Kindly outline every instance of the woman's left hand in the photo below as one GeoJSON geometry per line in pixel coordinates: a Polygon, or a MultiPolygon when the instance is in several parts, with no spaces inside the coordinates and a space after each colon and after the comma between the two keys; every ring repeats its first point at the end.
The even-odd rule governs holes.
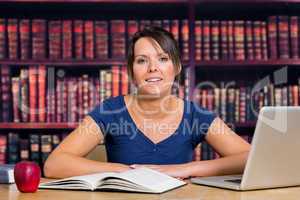
{"type": "Polygon", "coordinates": [[[189,178],[190,176],[190,172],[189,167],[185,164],[164,165],[146,165],[135,164],[129,166],[134,169],[137,168],[142,167],[146,167],[160,172],[176,178],[182,179],[189,178]]]}

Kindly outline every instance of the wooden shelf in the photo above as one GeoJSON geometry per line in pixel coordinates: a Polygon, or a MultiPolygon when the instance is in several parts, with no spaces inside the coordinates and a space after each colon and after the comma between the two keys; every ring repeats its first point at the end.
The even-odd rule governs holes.
{"type": "Polygon", "coordinates": [[[0,123],[0,129],[75,129],[78,125],[78,123],[16,123],[10,122],[8,123],[0,123]]]}
{"type": "Polygon", "coordinates": [[[255,66],[262,67],[260,66],[266,67],[283,66],[287,65],[292,66],[299,66],[300,68],[300,59],[271,59],[269,60],[254,60],[234,61],[219,60],[205,61],[198,61],[196,62],[196,66],[200,68],[203,67],[216,67],[220,68],[225,67],[232,67],[251,66],[255,66]]]}

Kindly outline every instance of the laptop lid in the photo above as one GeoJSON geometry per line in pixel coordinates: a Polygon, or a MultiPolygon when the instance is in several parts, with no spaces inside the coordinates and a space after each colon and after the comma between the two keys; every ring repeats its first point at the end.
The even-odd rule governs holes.
{"type": "Polygon", "coordinates": [[[244,172],[241,184],[241,189],[244,190],[281,187],[300,185],[300,161],[299,157],[300,147],[300,107],[263,107],[260,111],[253,139],[252,140],[252,145],[244,172]]]}

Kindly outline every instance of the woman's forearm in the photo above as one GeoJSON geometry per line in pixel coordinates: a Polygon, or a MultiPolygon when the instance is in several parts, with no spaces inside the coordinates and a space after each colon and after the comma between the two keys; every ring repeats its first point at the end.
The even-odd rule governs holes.
{"type": "Polygon", "coordinates": [[[65,178],[67,177],[80,175],[92,173],[107,172],[121,172],[130,169],[129,166],[121,164],[115,163],[100,162],[86,159],[86,158],[76,156],[65,153],[61,153],[54,155],[50,155],[45,164],[44,169],[44,173],[46,177],[53,178],[65,178]]]}
{"type": "Polygon", "coordinates": [[[213,160],[201,161],[196,161],[186,164],[188,165],[188,169],[190,173],[190,176],[215,176],[222,175],[235,174],[239,174],[243,173],[245,167],[249,152],[245,152],[243,153],[242,153],[213,160]]]}

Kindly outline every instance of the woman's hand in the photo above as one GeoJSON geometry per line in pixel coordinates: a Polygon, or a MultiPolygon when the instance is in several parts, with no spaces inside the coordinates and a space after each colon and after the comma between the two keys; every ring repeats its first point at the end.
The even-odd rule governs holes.
{"type": "Polygon", "coordinates": [[[173,177],[181,179],[189,178],[190,176],[190,172],[189,168],[187,164],[183,164],[165,165],[144,165],[135,164],[129,166],[134,169],[136,168],[143,167],[147,167],[154,170],[158,171],[173,177]]]}

